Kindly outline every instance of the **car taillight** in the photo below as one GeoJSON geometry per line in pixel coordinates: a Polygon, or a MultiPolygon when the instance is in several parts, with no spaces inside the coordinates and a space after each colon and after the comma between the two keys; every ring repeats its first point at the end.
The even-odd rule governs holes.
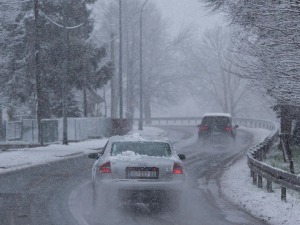
{"type": "Polygon", "coordinates": [[[225,129],[225,131],[230,132],[234,129],[230,126],[226,126],[225,129]]]}
{"type": "Polygon", "coordinates": [[[208,131],[208,126],[200,126],[200,130],[203,131],[208,131]]]}
{"type": "Polygon", "coordinates": [[[183,174],[183,168],[181,164],[176,162],[175,161],[173,168],[173,174],[183,174]]]}
{"type": "Polygon", "coordinates": [[[110,162],[108,162],[104,163],[103,165],[101,165],[99,169],[100,173],[111,173],[111,166],[110,162]]]}

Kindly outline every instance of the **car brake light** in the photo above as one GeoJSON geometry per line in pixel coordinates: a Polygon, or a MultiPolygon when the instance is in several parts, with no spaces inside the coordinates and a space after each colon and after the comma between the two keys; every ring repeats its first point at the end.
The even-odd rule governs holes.
{"type": "Polygon", "coordinates": [[[208,131],[208,126],[200,126],[200,130],[203,131],[208,131]]]}
{"type": "Polygon", "coordinates": [[[173,174],[183,174],[183,168],[181,164],[176,162],[175,161],[173,168],[173,174]]]}
{"type": "Polygon", "coordinates": [[[225,126],[225,131],[228,131],[229,132],[233,130],[231,126],[227,126],[226,128],[225,126]]]}
{"type": "Polygon", "coordinates": [[[111,173],[111,166],[110,162],[108,162],[104,163],[103,165],[101,165],[99,169],[100,173],[111,173]]]}

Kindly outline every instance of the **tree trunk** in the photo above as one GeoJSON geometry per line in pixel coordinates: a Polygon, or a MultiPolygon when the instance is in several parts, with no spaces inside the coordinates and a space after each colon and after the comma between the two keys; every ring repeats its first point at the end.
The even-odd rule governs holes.
{"type": "Polygon", "coordinates": [[[84,85],[83,92],[83,103],[84,113],[84,117],[87,117],[87,95],[86,88],[84,85]]]}
{"type": "Polygon", "coordinates": [[[147,124],[151,124],[151,105],[150,96],[147,94],[145,94],[144,99],[144,107],[145,119],[145,123],[147,124]]]}
{"type": "Polygon", "coordinates": [[[134,63],[132,58],[131,58],[129,53],[131,47],[133,50],[133,46],[129,46],[129,40],[128,33],[127,31],[126,42],[126,50],[127,58],[126,56],[127,64],[127,114],[128,114],[132,117],[134,117],[134,77],[133,78],[134,72],[134,63]]]}
{"type": "Polygon", "coordinates": [[[280,135],[281,141],[280,140],[281,145],[282,146],[280,146],[283,151],[283,158],[284,162],[288,162],[289,160],[291,173],[295,172],[294,171],[293,160],[293,156],[292,151],[290,147],[291,136],[292,128],[292,116],[291,107],[287,106],[281,106],[280,110],[281,120],[281,125],[280,123],[281,129],[281,137],[280,135]]]}
{"type": "Polygon", "coordinates": [[[293,156],[292,151],[290,147],[290,143],[289,145],[291,139],[291,135],[289,134],[281,134],[281,140],[284,154],[285,158],[285,162],[286,161],[288,160],[290,165],[290,171],[293,175],[294,173],[294,169],[293,156]]]}

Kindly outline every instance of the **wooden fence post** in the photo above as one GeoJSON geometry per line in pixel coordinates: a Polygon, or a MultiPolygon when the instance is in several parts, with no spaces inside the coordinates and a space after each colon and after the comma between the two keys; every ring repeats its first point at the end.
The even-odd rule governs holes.
{"type": "Polygon", "coordinates": [[[257,176],[255,172],[253,172],[253,184],[256,185],[257,183],[257,176]]]}
{"type": "Polygon", "coordinates": [[[285,202],[286,202],[286,188],[285,187],[281,187],[281,200],[285,202]]]}
{"type": "Polygon", "coordinates": [[[262,176],[258,175],[257,178],[258,176],[258,183],[257,181],[258,188],[262,188],[263,187],[262,182],[262,176]]]}
{"type": "Polygon", "coordinates": [[[272,181],[267,180],[267,190],[269,193],[273,192],[272,187],[272,181]]]}

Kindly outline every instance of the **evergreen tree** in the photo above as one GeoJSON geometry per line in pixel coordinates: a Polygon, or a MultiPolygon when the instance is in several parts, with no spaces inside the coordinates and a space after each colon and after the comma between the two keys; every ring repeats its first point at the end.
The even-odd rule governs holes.
{"type": "MultiPolygon", "coordinates": [[[[101,48],[102,55],[94,53],[100,51],[93,44],[88,41],[90,34],[93,29],[93,22],[90,17],[90,11],[87,4],[92,4],[96,0],[89,0],[85,1],[77,0],[68,1],[58,0],[41,0],[39,3],[40,15],[38,24],[40,45],[41,49],[40,54],[41,78],[42,88],[42,109],[43,118],[54,116],[61,116],[61,104],[63,92],[63,76],[65,63],[68,63],[67,79],[68,107],[68,115],[79,115],[80,111],[71,91],[75,88],[82,90],[82,87],[78,84],[82,83],[83,77],[94,77],[94,79],[86,79],[85,84],[94,88],[99,88],[111,78],[109,62],[105,63],[99,63],[105,55],[105,47],[101,48]],[[91,68],[93,67],[92,61],[99,62],[94,65],[93,71],[91,68]],[[68,51],[68,57],[65,56],[66,48],[68,51]],[[68,39],[66,39],[66,33],[68,33],[68,39]],[[67,32],[64,26],[68,27],[67,32]],[[93,56],[98,58],[93,59],[93,56]]],[[[3,29],[7,30],[9,43],[6,47],[10,54],[9,61],[9,66],[6,76],[2,77],[6,92],[11,102],[15,105],[25,104],[34,116],[35,114],[35,78],[34,49],[35,35],[34,31],[33,2],[23,2],[21,9],[13,22],[3,29]]]]}

